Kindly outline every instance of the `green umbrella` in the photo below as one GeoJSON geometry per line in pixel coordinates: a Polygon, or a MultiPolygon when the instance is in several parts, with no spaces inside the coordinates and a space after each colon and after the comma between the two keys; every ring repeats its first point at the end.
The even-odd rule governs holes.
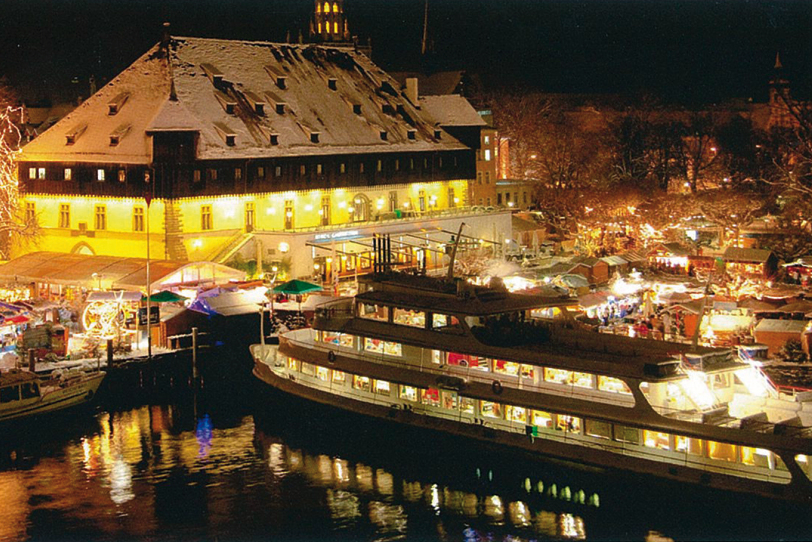
{"type": "Polygon", "coordinates": [[[323,290],[322,286],[312,283],[296,279],[294,279],[274,287],[271,291],[274,293],[279,293],[291,295],[299,295],[317,291],[323,290]]]}
{"type": "MultiPolygon", "coordinates": [[[[152,302],[162,303],[167,302],[178,302],[187,300],[188,298],[184,296],[174,293],[168,290],[160,292],[156,294],[151,295],[149,300],[152,302]]],[[[146,296],[142,294],[142,301],[146,301],[146,296]]]]}

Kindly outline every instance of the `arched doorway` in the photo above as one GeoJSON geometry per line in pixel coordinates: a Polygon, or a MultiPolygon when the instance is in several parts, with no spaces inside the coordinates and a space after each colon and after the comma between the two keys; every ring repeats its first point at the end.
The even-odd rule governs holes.
{"type": "Polygon", "coordinates": [[[357,194],[353,197],[352,206],[352,220],[355,222],[370,220],[370,200],[365,194],[357,194]]]}
{"type": "Polygon", "coordinates": [[[96,256],[95,252],[89,244],[83,241],[83,242],[78,243],[69,251],[73,254],[79,254],[96,256]]]}

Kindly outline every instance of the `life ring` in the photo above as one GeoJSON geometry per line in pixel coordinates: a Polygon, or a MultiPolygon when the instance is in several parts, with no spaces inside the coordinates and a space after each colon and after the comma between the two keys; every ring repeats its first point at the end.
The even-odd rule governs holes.
{"type": "Polygon", "coordinates": [[[336,359],[336,355],[334,351],[330,350],[328,353],[327,358],[329,363],[335,363],[336,359]]]}
{"type": "Polygon", "coordinates": [[[502,392],[503,388],[502,384],[498,380],[494,380],[492,383],[492,389],[495,394],[500,395],[502,392]]]}

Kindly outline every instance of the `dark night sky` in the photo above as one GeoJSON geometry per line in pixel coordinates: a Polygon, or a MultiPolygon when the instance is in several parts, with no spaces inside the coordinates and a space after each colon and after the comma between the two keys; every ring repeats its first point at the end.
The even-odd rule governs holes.
{"type": "MultiPolygon", "coordinates": [[[[796,83],[808,78],[812,64],[812,0],[681,0],[430,0],[429,31],[435,48],[430,66],[463,69],[480,74],[486,84],[516,85],[552,92],[650,92],[679,100],[717,100],[729,97],[764,97],[776,50],[780,50],[785,67],[796,83]]],[[[281,41],[289,28],[295,36],[299,28],[305,31],[313,6],[312,0],[3,0],[0,39],[0,75],[25,94],[35,88],[70,88],[71,79],[78,76],[84,89],[91,73],[104,82],[135,60],[159,39],[162,21],[169,20],[176,35],[281,41]]],[[[424,0],[344,0],[352,33],[373,40],[373,59],[389,70],[418,68],[424,0]]]]}

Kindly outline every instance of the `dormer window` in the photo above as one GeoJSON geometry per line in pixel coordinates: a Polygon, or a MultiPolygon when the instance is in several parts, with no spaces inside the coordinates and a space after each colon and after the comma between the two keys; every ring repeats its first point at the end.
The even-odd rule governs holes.
{"type": "Polygon", "coordinates": [[[286,81],[287,77],[283,73],[279,71],[274,67],[266,64],[265,69],[268,74],[274,81],[278,88],[282,90],[286,89],[286,81]]]}
{"type": "Polygon", "coordinates": [[[130,124],[123,124],[118,126],[114,132],[110,134],[110,146],[117,146],[124,137],[130,130],[130,124]]]}
{"type": "Polygon", "coordinates": [[[329,78],[328,81],[328,88],[331,90],[337,90],[337,79],[335,78],[329,78]]]}
{"type": "Polygon", "coordinates": [[[285,113],[286,106],[286,102],[281,98],[277,95],[271,92],[266,92],[265,95],[268,99],[269,103],[273,105],[277,114],[282,115],[285,113]]]}
{"type": "Polygon", "coordinates": [[[223,92],[215,90],[214,94],[220,104],[223,108],[226,113],[230,115],[234,114],[237,103],[235,99],[232,98],[223,92]]]}
{"type": "Polygon", "coordinates": [[[384,130],[381,130],[379,134],[380,134],[380,139],[384,141],[387,141],[388,139],[388,132],[384,130]]]}
{"type": "Polygon", "coordinates": [[[319,143],[320,132],[311,132],[310,135],[310,139],[311,143],[319,143]]]}
{"type": "Polygon", "coordinates": [[[236,142],[236,134],[228,126],[223,123],[219,122],[215,122],[214,125],[219,134],[227,146],[234,146],[236,142]]]}
{"type": "Polygon", "coordinates": [[[279,141],[279,135],[275,133],[271,133],[269,136],[270,144],[273,145],[278,145],[279,141]]]}
{"type": "Polygon", "coordinates": [[[108,114],[112,116],[117,114],[121,110],[123,106],[129,98],[129,93],[123,92],[115,96],[108,104],[108,114]]]}
{"type": "Polygon", "coordinates": [[[259,115],[264,115],[265,108],[266,102],[256,94],[250,91],[245,91],[244,95],[246,99],[252,107],[255,113],[259,115]]]}
{"type": "Polygon", "coordinates": [[[435,129],[434,132],[434,138],[439,140],[440,139],[442,134],[441,130],[437,129],[435,129]]]}
{"type": "Polygon", "coordinates": [[[411,129],[407,131],[407,136],[409,140],[416,140],[416,130],[413,130],[411,129]]]}
{"type": "Polygon", "coordinates": [[[355,103],[353,104],[352,105],[353,113],[360,116],[362,107],[361,104],[355,103]]]}
{"type": "Polygon", "coordinates": [[[213,86],[218,86],[222,83],[223,79],[223,73],[213,65],[209,63],[205,63],[200,66],[206,75],[212,82],[213,86]]]}
{"type": "Polygon", "coordinates": [[[70,130],[66,134],[66,145],[73,145],[76,141],[83,133],[87,129],[87,124],[81,124],[76,126],[70,130]]]}

